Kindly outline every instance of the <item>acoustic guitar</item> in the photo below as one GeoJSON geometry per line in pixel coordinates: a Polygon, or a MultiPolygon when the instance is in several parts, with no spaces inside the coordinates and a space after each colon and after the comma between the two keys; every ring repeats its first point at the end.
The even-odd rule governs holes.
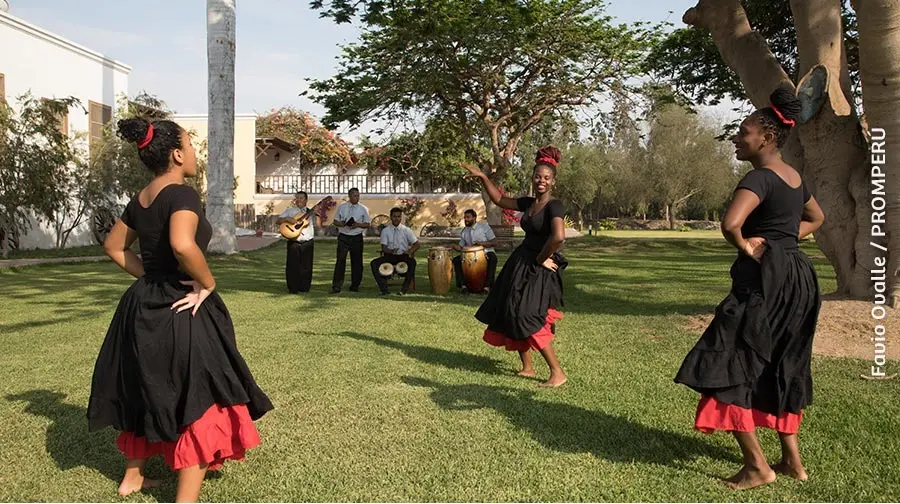
{"type": "Polygon", "coordinates": [[[296,240],[310,224],[310,217],[315,214],[317,206],[329,202],[333,199],[331,196],[327,196],[314,205],[309,211],[304,214],[299,214],[293,218],[293,220],[282,223],[279,228],[280,235],[289,240],[296,240]]]}

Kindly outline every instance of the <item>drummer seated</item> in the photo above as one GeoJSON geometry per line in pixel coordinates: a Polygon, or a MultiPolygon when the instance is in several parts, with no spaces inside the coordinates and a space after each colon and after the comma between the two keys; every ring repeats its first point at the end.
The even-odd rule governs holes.
{"type": "Polygon", "coordinates": [[[371,269],[382,295],[388,294],[387,282],[389,278],[380,274],[379,267],[386,262],[394,265],[403,262],[409,267],[404,279],[400,294],[405,294],[409,289],[415,275],[416,262],[413,256],[420,247],[420,243],[411,229],[401,223],[402,213],[401,208],[393,208],[390,213],[391,223],[381,231],[381,246],[382,256],[371,261],[371,269]]]}
{"type": "MultiPolygon", "coordinates": [[[[477,222],[477,213],[472,209],[467,209],[464,213],[464,219],[465,227],[461,234],[459,244],[453,246],[454,251],[461,252],[464,247],[479,245],[484,247],[488,263],[486,286],[486,291],[492,287],[494,281],[498,260],[494,247],[497,247],[496,237],[490,225],[484,222],[477,222]]],[[[457,288],[464,292],[468,291],[464,285],[464,279],[461,256],[456,256],[453,260],[457,288]]]]}

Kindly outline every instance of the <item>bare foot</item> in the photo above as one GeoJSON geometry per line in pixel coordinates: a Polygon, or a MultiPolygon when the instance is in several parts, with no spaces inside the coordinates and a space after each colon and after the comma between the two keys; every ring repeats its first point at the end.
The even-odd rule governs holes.
{"type": "Polygon", "coordinates": [[[782,460],[781,462],[770,466],[773,471],[778,474],[782,474],[800,481],[806,481],[809,477],[802,464],[794,465],[782,460]]]}
{"type": "Polygon", "coordinates": [[[144,489],[153,488],[160,485],[160,481],[158,480],[147,478],[140,476],[130,477],[126,476],[122,481],[118,490],[118,494],[123,497],[127,496],[135,492],[144,489]]]}
{"type": "Polygon", "coordinates": [[[546,387],[559,387],[567,381],[567,376],[563,374],[555,375],[551,375],[551,377],[546,381],[540,384],[539,386],[546,387]]]}
{"type": "Polygon", "coordinates": [[[761,469],[744,466],[738,473],[724,480],[728,487],[734,490],[745,490],[754,488],[774,482],[776,478],[776,474],[771,468],[767,467],[761,469]]]}
{"type": "Polygon", "coordinates": [[[518,376],[527,377],[534,377],[536,373],[534,369],[535,368],[526,368],[517,373],[518,376]]]}

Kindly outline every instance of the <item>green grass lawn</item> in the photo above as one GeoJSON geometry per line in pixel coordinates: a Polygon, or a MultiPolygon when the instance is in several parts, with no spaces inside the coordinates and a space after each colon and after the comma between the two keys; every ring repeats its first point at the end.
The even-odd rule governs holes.
{"type": "MultiPolygon", "coordinates": [[[[516,377],[516,356],[480,342],[483,327],[473,318],[480,296],[431,296],[423,260],[416,295],[380,297],[367,268],[362,292],[328,295],[335,242],[318,242],[313,292],[300,297],[285,294],[282,245],[210,262],[221,292],[232,313],[242,353],[276,407],[257,424],[265,442],[242,463],[232,463],[207,480],[200,499],[213,501],[888,501],[900,499],[899,382],[872,382],[859,379],[869,363],[846,359],[814,358],[815,404],[808,409],[801,432],[801,447],[811,478],[806,484],[783,478],[765,488],[734,494],[715,478],[732,474],[741,465],[737,446],[727,434],[703,435],[691,430],[698,395],[671,380],[698,335],[684,329],[689,315],[711,312],[728,291],[728,269],[734,254],[724,242],[691,237],[662,239],[603,237],[572,240],[565,250],[572,264],[565,274],[566,318],[560,322],[555,346],[570,382],[555,391],[537,388],[538,381],[516,377]]],[[[118,299],[131,280],[109,262],[0,270],[0,497],[2,501],[113,501],[123,462],[115,447],[112,429],[88,434],[85,415],[93,363],[118,299]]],[[[153,461],[149,472],[166,478],[162,488],[129,497],[128,501],[173,500],[175,481],[161,461],[153,461]]],[[[817,252],[814,256],[826,292],[835,289],[834,274],[817,252]]],[[[779,452],[775,434],[762,431],[763,447],[773,461],[779,452]]],[[[536,356],[539,378],[547,377],[546,365],[536,356]]],[[[367,259],[374,257],[375,245],[367,245],[367,259]]]]}
{"type": "Polygon", "coordinates": [[[104,250],[102,245],[91,245],[87,246],[81,246],[62,249],[39,249],[17,250],[10,250],[6,259],[10,260],[21,259],[54,258],[84,257],[91,256],[100,256],[104,255],[104,250]]]}

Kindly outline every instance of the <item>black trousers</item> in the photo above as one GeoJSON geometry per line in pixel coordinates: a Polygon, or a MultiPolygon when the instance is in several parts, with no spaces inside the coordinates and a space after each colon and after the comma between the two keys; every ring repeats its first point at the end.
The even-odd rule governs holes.
{"type": "Polygon", "coordinates": [[[301,242],[294,240],[287,240],[287,255],[286,259],[285,272],[287,287],[290,293],[305,292],[309,292],[312,278],[312,270],[314,251],[314,244],[313,240],[301,242]]]}
{"type": "Polygon", "coordinates": [[[381,292],[387,292],[387,286],[388,278],[383,276],[379,272],[379,267],[385,263],[396,264],[404,262],[408,265],[408,270],[405,276],[402,288],[404,292],[408,291],[411,283],[415,276],[416,260],[412,257],[404,254],[402,255],[386,255],[375,259],[370,262],[373,275],[381,292]]]}
{"type": "MultiPolygon", "coordinates": [[[[496,270],[498,263],[498,258],[494,252],[488,252],[486,255],[488,261],[486,286],[489,288],[493,286],[496,270]]],[[[453,260],[457,288],[462,288],[464,277],[462,267],[461,256],[455,256],[453,260]]]]}
{"type": "Polygon", "coordinates": [[[346,269],[346,262],[347,254],[350,253],[351,265],[351,275],[350,290],[355,291],[359,289],[362,280],[363,266],[362,260],[363,252],[363,235],[352,235],[339,234],[338,238],[337,253],[337,258],[333,276],[332,289],[339,291],[342,287],[344,280],[346,269]]]}

